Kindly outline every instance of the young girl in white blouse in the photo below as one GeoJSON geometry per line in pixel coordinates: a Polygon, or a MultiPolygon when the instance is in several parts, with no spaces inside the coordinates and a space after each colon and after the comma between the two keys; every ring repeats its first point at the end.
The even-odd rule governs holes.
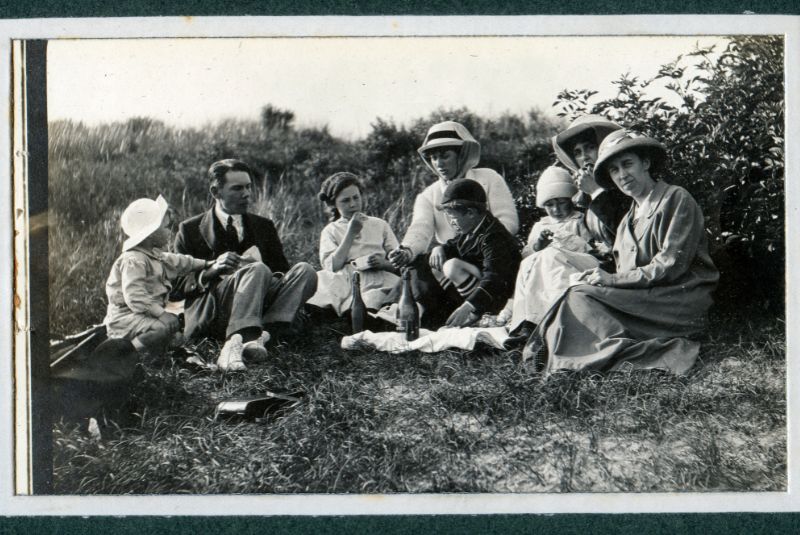
{"type": "Polygon", "coordinates": [[[317,273],[318,279],[317,292],[307,303],[323,308],[330,307],[339,315],[349,310],[352,298],[351,276],[357,269],[360,273],[360,286],[362,297],[368,309],[379,309],[386,301],[387,294],[399,279],[396,268],[385,258],[388,252],[398,247],[398,240],[387,222],[379,218],[363,214],[363,186],[356,175],[346,172],[339,172],[326,179],[321,186],[319,197],[329,212],[331,221],[322,231],[320,239],[320,260],[323,270],[317,273]]]}

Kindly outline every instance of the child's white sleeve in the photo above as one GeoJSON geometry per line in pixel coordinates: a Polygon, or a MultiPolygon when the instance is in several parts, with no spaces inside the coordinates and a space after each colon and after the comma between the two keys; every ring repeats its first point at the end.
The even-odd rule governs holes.
{"type": "Polygon", "coordinates": [[[184,254],[167,252],[162,252],[160,258],[163,264],[169,269],[170,279],[179,276],[185,275],[195,271],[203,270],[207,261],[184,254]]]}
{"type": "Polygon", "coordinates": [[[156,318],[164,313],[164,308],[157,298],[148,291],[147,280],[147,273],[146,260],[139,258],[129,257],[122,260],[120,264],[121,280],[121,287],[124,301],[130,310],[139,314],[146,314],[156,318]]]}

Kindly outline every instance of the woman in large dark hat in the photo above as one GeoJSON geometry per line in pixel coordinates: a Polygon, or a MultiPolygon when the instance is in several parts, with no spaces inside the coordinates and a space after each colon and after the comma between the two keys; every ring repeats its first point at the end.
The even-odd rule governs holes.
{"type": "Polygon", "coordinates": [[[614,242],[616,229],[626,210],[627,200],[616,188],[605,189],[594,180],[593,169],[598,156],[598,148],[607,135],[622,128],[620,125],[599,115],[589,114],[577,118],[563,131],[552,138],[552,143],[556,157],[571,173],[580,192],[574,199],[577,205],[586,208],[586,225],[595,238],[610,247],[614,242]]]}

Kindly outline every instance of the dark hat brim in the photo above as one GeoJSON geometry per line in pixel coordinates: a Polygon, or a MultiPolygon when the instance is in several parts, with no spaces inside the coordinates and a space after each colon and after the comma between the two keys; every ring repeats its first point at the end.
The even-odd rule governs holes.
{"type": "Polygon", "coordinates": [[[487,204],[485,201],[473,201],[457,199],[437,204],[436,207],[440,211],[445,209],[452,208],[486,208],[487,204]]]}

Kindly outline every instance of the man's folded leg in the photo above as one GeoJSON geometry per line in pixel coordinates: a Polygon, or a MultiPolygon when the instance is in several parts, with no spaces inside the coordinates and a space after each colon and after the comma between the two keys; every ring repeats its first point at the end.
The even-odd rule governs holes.
{"type": "Polygon", "coordinates": [[[312,266],[304,261],[295,265],[285,274],[279,278],[273,276],[269,282],[264,301],[264,311],[262,319],[264,324],[282,324],[289,325],[294,321],[297,314],[307,300],[316,293],[317,281],[316,272],[312,266]]]}
{"type": "Polygon", "coordinates": [[[224,332],[225,342],[218,361],[220,368],[224,370],[237,371],[245,369],[243,355],[245,348],[262,335],[261,320],[264,298],[273,276],[271,270],[262,262],[255,262],[242,267],[219,282],[214,290],[218,306],[214,323],[218,335],[224,332]]]}

